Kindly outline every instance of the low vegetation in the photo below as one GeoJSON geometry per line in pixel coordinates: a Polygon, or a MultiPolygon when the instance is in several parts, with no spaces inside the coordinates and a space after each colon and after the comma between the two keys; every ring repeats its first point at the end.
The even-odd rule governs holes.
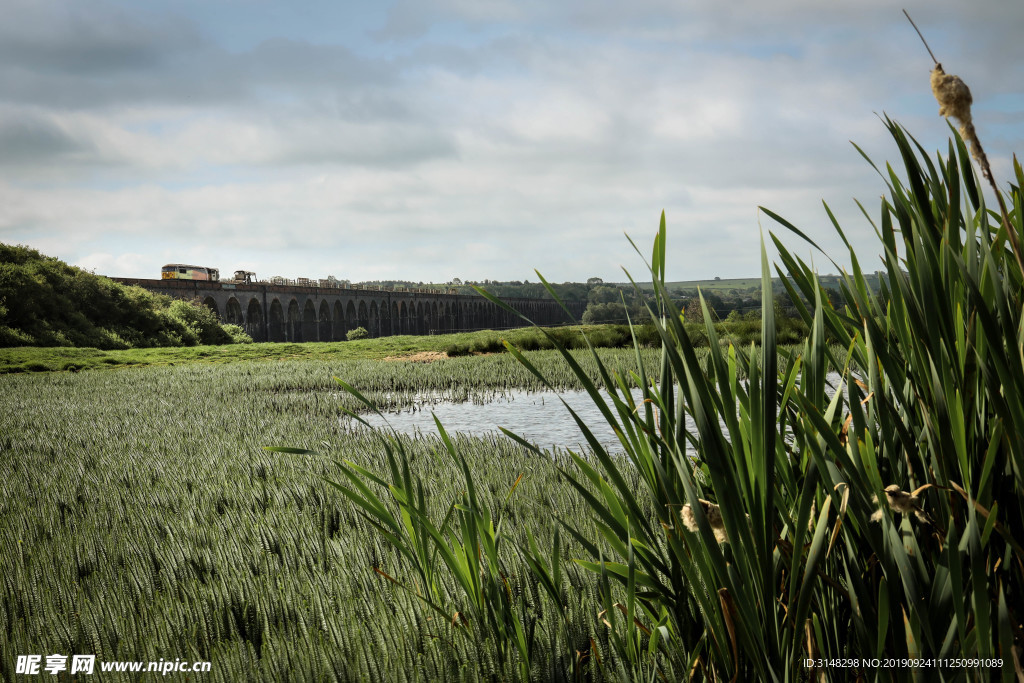
{"type": "Polygon", "coordinates": [[[363,327],[357,327],[348,331],[346,337],[348,341],[353,341],[370,338],[369,332],[363,327]]]}
{"type": "MultiPolygon", "coordinates": [[[[933,162],[896,124],[888,124],[905,166],[906,181],[890,172],[877,226],[886,268],[878,292],[871,291],[851,247],[851,272],[840,283],[840,306],[832,303],[815,273],[773,234],[783,265],[777,269],[811,334],[801,347],[778,355],[770,268],[762,246],[761,346],[720,346],[707,302],[700,302],[709,346],[702,360],[665,285],[666,235],[664,216],[649,264],[655,297],[649,313],[661,342],[660,368],[652,375],[641,362],[629,376],[593,357],[606,394],[557,338],[550,337],[619,438],[626,457],[613,455],[578,421],[592,450],[558,469],[589,512],[553,510],[560,531],[549,542],[511,538],[521,507],[510,489],[502,501],[484,501],[476,494],[487,472],[473,468],[438,423],[440,437],[462,481],[457,493],[441,493],[412,467],[415,458],[396,435],[381,434],[388,467],[371,469],[347,460],[328,478],[387,547],[403,558],[404,572],[379,572],[447,623],[446,637],[469,646],[500,666],[499,678],[675,680],[696,676],[708,680],[845,680],[879,675],[894,658],[897,680],[918,674],[939,679],[1020,679],[1024,601],[1024,338],[1023,169],[1015,163],[1016,179],[1001,213],[987,210],[961,138],[933,162]],[[566,568],[586,569],[599,588],[586,624],[575,622],[566,568]],[[604,626],[608,644],[578,638],[595,620],[604,626]],[[549,600],[524,600],[528,586],[549,600]],[[644,389],[640,401],[628,389],[636,384],[644,389]]],[[[509,350],[544,384],[549,372],[509,345],[509,350]]],[[[804,234],[768,209],[765,213],[797,235],[804,234]]]]}
{"type": "MultiPolygon", "coordinates": [[[[208,681],[341,680],[438,681],[482,680],[502,666],[483,650],[447,636],[448,625],[372,570],[400,573],[399,559],[337,493],[322,487],[316,478],[330,473],[332,459],[346,459],[377,469],[387,462],[375,439],[342,418],[333,374],[343,376],[380,398],[391,381],[443,385],[443,364],[400,364],[377,361],[326,362],[305,360],[269,364],[193,365],[91,373],[6,376],[0,399],[0,680],[14,680],[17,653],[95,653],[100,660],[154,661],[169,657],[213,662],[208,681]],[[270,455],[259,450],[266,443],[291,443],[323,450],[323,457],[270,455]]],[[[481,477],[481,501],[497,505],[523,472],[516,502],[531,506],[516,511],[517,540],[550,537],[550,510],[582,510],[580,497],[558,483],[558,466],[566,457],[535,457],[508,439],[456,437],[459,450],[481,477]]],[[[458,476],[435,437],[408,437],[402,442],[416,460],[415,471],[433,482],[438,504],[457,493],[458,476]]],[[[602,629],[588,623],[597,585],[582,570],[568,570],[579,642],[603,641],[602,629]]],[[[531,601],[541,600],[524,575],[511,584],[531,601]]],[[[480,374],[463,359],[453,359],[457,373],[480,374]]]]}
{"type": "Polygon", "coordinates": [[[198,302],[176,300],[149,292],[139,287],[131,287],[68,265],[28,247],[0,244],[0,347],[40,346],[47,347],[90,347],[100,349],[118,349],[229,344],[253,340],[241,330],[230,330],[221,325],[213,311],[198,302]]]}
{"type": "MultiPolygon", "coordinates": [[[[512,388],[540,389],[541,383],[508,353],[423,363],[305,357],[261,363],[191,363],[97,372],[7,375],[0,383],[0,680],[14,680],[15,653],[96,653],[101,660],[156,660],[170,656],[213,662],[209,680],[488,680],[505,670],[485,646],[449,639],[448,624],[373,571],[400,574],[405,565],[335,491],[322,487],[318,477],[332,473],[332,460],[349,460],[369,469],[387,466],[378,440],[342,414],[342,407],[359,407],[331,378],[339,376],[380,405],[394,408],[429,395],[467,401],[512,388]],[[323,450],[323,457],[269,455],[260,449],[270,442],[323,450]]],[[[478,475],[481,503],[500,505],[519,476],[512,542],[552,542],[552,510],[584,512],[582,499],[559,480],[558,467],[570,464],[564,452],[537,456],[508,439],[494,436],[452,436],[459,452],[478,475]]],[[[437,437],[417,436],[401,440],[418,474],[433,482],[437,506],[458,493],[459,474],[437,437]]],[[[564,574],[572,593],[572,640],[607,647],[606,632],[591,619],[597,585],[585,571],[569,566],[564,574]]],[[[555,350],[526,353],[564,389],[581,386],[555,350]]],[[[625,373],[638,371],[633,350],[601,350],[602,361],[625,373]]],[[[555,609],[523,576],[509,580],[531,602],[555,609]]],[[[580,363],[597,378],[598,370],[588,352],[577,352],[580,363]]],[[[656,369],[660,351],[643,352],[642,363],[656,369]]]]}
{"type": "MultiPolygon", "coordinates": [[[[506,352],[505,339],[521,350],[554,349],[553,338],[568,348],[587,349],[586,336],[592,346],[607,348],[627,348],[632,346],[633,337],[627,325],[588,325],[540,330],[531,328],[496,331],[491,330],[430,336],[396,336],[360,339],[347,342],[255,343],[238,326],[226,325],[222,327],[235,341],[229,345],[178,347],[158,347],[116,350],[67,347],[28,347],[0,348],[0,374],[6,373],[90,370],[195,363],[269,362],[301,359],[314,360],[358,360],[411,358],[423,353],[442,353],[452,357],[506,352]]],[[[744,344],[760,340],[759,323],[748,320],[727,320],[714,325],[720,343],[744,344]]],[[[788,327],[779,326],[778,344],[793,344],[806,337],[806,327],[801,321],[791,320],[788,327]]],[[[684,326],[696,347],[706,348],[708,343],[704,325],[687,322],[684,326]]],[[[635,327],[635,334],[641,345],[653,348],[658,346],[654,328],[649,325],[635,327]]]]}

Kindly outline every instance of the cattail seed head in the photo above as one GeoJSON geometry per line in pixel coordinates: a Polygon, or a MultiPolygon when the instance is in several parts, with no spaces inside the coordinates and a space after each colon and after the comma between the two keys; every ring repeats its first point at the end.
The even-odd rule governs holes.
{"type": "Polygon", "coordinates": [[[971,106],[973,102],[972,96],[968,87],[958,76],[946,74],[940,63],[931,71],[931,87],[934,95],[940,106],[939,113],[943,116],[956,118],[963,124],[971,123],[971,106]]]}
{"type": "Polygon", "coordinates": [[[960,123],[959,131],[962,137],[970,146],[972,156],[981,165],[983,175],[990,180],[991,172],[988,162],[979,140],[972,120],[971,107],[973,100],[969,87],[958,76],[946,74],[940,64],[936,64],[931,73],[930,79],[932,91],[940,106],[939,111],[940,115],[957,119],[960,123]]]}
{"type": "MultiPolygon", "coordinates": [[[[708,522],[711,527],[717,542],[720,544],[729,543],[728,538],[725,528],[724,521],[721,514],[720,507],[716,504],[700,499],[700,503],[708,522]]],[[[681,514],[682,522],[686,528],[692,532],[696,533],[699,529],[695,515],[690,505],[687,504],[682,507],[681,514]]]]}

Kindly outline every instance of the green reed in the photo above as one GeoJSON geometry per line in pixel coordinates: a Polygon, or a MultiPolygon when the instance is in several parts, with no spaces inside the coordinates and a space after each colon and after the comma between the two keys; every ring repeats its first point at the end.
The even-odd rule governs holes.
{"type": "MultiPolygon", "coordinates": [[[[168,367],[93,373],[7,376],[0,384],[0,679],[13,679],[16,654],[95,654],[106,660],[155,660],[178,657],[213,662],[210,680],[498,680],[517,675],[517,664],[484,644],[456,638],[450,623],[373,570],[402,576],[410,567],[336,491],[322,488],[319,477],[333,475],[332,461],[346,459],[368,468],[386,467],[386,454],[371,433],[353,431],[340,411],[337,385],[319,381],[334,374],[379,391],[423,391],[399,378],[402,369],[416,373],[416,383],[438,389],[459,384],[462,373],[451,368],[382,362],[308,363],[168,367]],[[267,443],[292,443],[323,452],[321,457],[270,455],[261,449],[267,443]]],[[[477,503],[503,516],[510,544],[500,547],[501,562],[515,563],[515,548],[531,535],[549,546],[554,534],[552,510],[585,511],[583,500],[559,483],[558,463],[567,464],[565,453],[537,456],[504,437],[451,435],[451,442],[477,477],[477,503]],[[513,506],[504,496],[521,476],[513,506]]],[[[515,598],[540,615],[566,610],[575,624],[569,629],[547,617],[537,623],[536,671],[562,670],[553,654],[605,637],[588,616],[597,585],[580,567],[563,573],[568,601],[558,609],[521,575],[507,577],[515,598]]],[[[403,437],[399,441],[413,462],[412,472],[430,483],[429,514],[443,516],[448,500],[459,497],[460,470],[437,437],[403,437]]],[[[476,371],[473,380],[490,391],[514,384],[515,377],[494,375],[489,388],[476,371]]],[[[438,590],[456,595],[456,583],[441,579],[438,590]]]]}
{"type": "MultiPolygon", "coordinates": [[[[652,370],[638,343],[633,370],[611,367],[593,348],[588,366],[551,335],[546,335],[619,438],[626,457],[609,454],[577,416],[591,451],[557,467],[590,511],[583,521],[574,510],[555,510],[559,526],[583,553],[529,541],[520,545],[521,565],[502,565],[497,574],[529,570],[533,583],[557,605],[563,600],[562,570],[574,565],[592,572],[598,588],[591,610],[608,637],[604,647],[562,652],[562,678],[599,672],[626,680],[678,680],[685,676],[709,680],[845,680],[851,676],[898,680],[1020,677],[1020,620],[1024,613],[1024,549],[1019,541],[1024,520],[1024,274],[1011,247],[1024,229],[1024,173],[1018,163],[1005,217],[987,210],[963,142],[958,137],[934,162],[901,128],[887,121],[903,162],[905,180],[889,167],[883,176],[888,188],[875,229],[884,253],[885,275],[879,292],[869,291],[857,255],[849,248],[852,271],[842,276],[842,305],[833,308],[813,271],[772,234],[783,265],[777,269],[811,333],[805,344],[789,350],[777,349],[769,263],[762,245],[762,344],[746,349],[720,345],[714,325],[705,325],[709,348],[700,354],[665,286],[666,236],[664,214],[649,264],[655,298],[649,309],[662,344],[658,366],[652,370]],[[852,669],[822,667],[822,658],[854,661],[852,669]],[[912,663],[889,668],[871,662],[888,658],[912,663]],[[644,389],[639,402],[629,392],[633,385],[644,389]]],[[[361,505],[368,521],[404,508],[408,489],[368,471],[343,465],[348,495],[361,505]]],[[[564,386],[564,371],[539,364],[507,343],[510,353],[546,387],[564,386]]],[[[494,651],[512,652],[512,637],[496,623],[487,631],[494,651]]],[[[519,678],[532,678],[533,659],[519,647],[519,678]]],[[[394,548],[410,542],[394,530],[383,535],[394,548]]],[[[805,234],[767,209],[766,213],[806,241],[805,234]]],[[[462,470],[462,488],[471,489],[475,471],[462,470]]],[[[391,471],[404,468],[408,457],[399,449],[391,471]]],[[[464,548],[465,536],[451,535],[450,548],[464,548]]],[[[517,612],[514,619],[527,624],[533,615],[517,612]]]]}

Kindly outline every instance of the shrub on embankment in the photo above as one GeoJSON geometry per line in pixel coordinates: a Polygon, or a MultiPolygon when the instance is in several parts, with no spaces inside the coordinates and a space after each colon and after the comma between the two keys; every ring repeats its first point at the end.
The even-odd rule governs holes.
{"type": "Polygon", "coordinates": [[[224,330],[213,311],[197,302],[185,301],[151,293],[138,287],[127,286],[77,268],[25,246],[0,244],[0,347],[33,346],[59,346],[113,349],[221,344],[245,341],[245,337],[224,330]]]}

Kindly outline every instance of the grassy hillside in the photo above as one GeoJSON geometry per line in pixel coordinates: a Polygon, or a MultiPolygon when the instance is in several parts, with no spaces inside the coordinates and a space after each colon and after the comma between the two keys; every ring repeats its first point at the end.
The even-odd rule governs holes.
{"type": "Polygon", "coordinates": [[[220,325],[214,313],[203,305],[154,294],[137,287],[129,287],[75,267],[23,245],[15,246],[0,244],[0,347],[36,346],[53,347],[92,347],[100,349],[117,349],[221,344],[249,340],[240,328],[220,325]]]}

